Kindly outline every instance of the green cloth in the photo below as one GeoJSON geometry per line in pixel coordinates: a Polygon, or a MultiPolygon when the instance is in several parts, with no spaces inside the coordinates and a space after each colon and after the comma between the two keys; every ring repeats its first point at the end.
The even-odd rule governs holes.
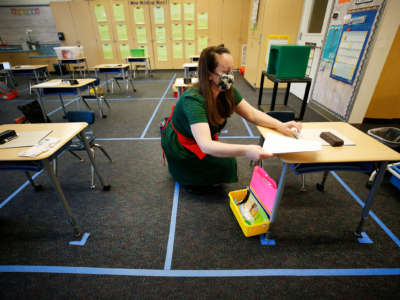
{"type": "MultiPolygon", "coordinates": [[[[169,122],[165,129],[161,139],[161,144],[167,159],[169,170],[174,179],[183,185],[210,185],[222,183],[231,183],[237,181],[237,164],[235,158],[221,158],[207,155],[201,160],[193,153],[181,145],[178,140],[176,135],[169,122]]],[[[185,91],[177,101],[172,118],[172,122],[176,130],[181,134],[189,138],[194,139],[189,125],[201,122],[208,122],[205,98],[201,95],[199,86],[194,86],[185,91]]],[[[224,124],[216,126],[210,126],[211,134],[219,133],[224,127],[226,122],[224,124]]],[[[235,106],[243,99],[240,93],[234,87],[235,106]]]]}

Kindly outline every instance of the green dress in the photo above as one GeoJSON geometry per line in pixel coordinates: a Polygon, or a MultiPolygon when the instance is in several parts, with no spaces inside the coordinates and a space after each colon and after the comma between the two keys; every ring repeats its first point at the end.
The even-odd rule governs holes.
{"type": "MultiPolygon", "coordinates": [[[[183,185],[198,185],[207,186],[215,184],[237,182],[237,164],[235,158],[223,158],[206,155],[201,161],[195,154],[184,147],[180,144],[174,131],[169,122],[165,128],[161,140],[161,144],[165,154],[168,164],[169,171],[174,179],[183,185]]],[[[190,126],[195,123],[208,122],[205,98],[201,95],[199,86],[194,86],[184,92],[178,100],[176,104],[172,118],[172,122],[176,130],[181,134],[189,138],[193,138],[190,126]]],[[[226,121],[222,125],[214,126],[210,125],[211,135],[218,133],[224,128],[226,121]]],[[[243,99],[240,93],[234,87],[235,106],[243,99]]]]}

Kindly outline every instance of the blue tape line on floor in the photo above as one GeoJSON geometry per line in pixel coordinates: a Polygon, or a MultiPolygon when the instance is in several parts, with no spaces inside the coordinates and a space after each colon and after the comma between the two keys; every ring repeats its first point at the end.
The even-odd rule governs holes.
{"type": "MultiPolygon", "coordinates": [[[[9,196],[1,203],[0,204],[0,209],[2,208],[10,201],[20,192],[28,185],[31,183],[28,180],[23,184],[15,191],[9,196]]],[[[43,170],[39,170],[41,171],[35,173],[32,177],[32,179],[34,179],[38,176],[43,172],[43,170]]]]}
{"type": "Polygon", "coordinates": [[[172,210],[170,228],[168,241],[166,257],[164,266],[164,270],[170,270],[172,261],[173,251],[175,233],[176,225],[176,221],[178,205],[180,186],[178,182],[176,182],[175,185],[172,210]]]}
{"type": "Polygon", "coordinates": [[[107,275],[130,276],[165,277],[250,277],[273,276],[300,276],[313,276],[317,277],[322,276],[396,276],[400,275],[400,268],[375,268],[353,269],[257,269],[223,270],[172,270],[150,269],[133,269],[111,268],[70,267],[54,266],[30,266],[6,265],[0,267],[0,272],[7,273],[44,273],[67,274],[107,275]]]}
{"type": "Polygon", "coordinates": [[[167,87],[159,102],[154,110],[154,111],[143,132],[141,136],[142,138],[146,135],[147,131],[151,124],[156,114],[164,99],[166,95],[171,87],[173,82],[174,82],[176,75],[176,73],[175,72],[167,87]]]}
{"type": "MultiPolygon", "coordinates": [[[[376,216],[372,210],[371,211],[370,209],[369,214],[371,217],[384,231],[396,244],[399,248],[400,246],[400,241],[398,237],[394,235],[388,227],[376,216]]],[[[361,207],[364,207],[364,203],[350,188],[340,177],[336,172],[332,171],[330,173],[334,176],[337,181],[348,191],[361,207]]]]}
{"type": "Polygon", "coordinates": [[[248,126],[248,122],[242,117],[241,118],[242,120],[249,133],[249,134],[252,138],[254,136],[252,131],[249,125],[248,126]]]}

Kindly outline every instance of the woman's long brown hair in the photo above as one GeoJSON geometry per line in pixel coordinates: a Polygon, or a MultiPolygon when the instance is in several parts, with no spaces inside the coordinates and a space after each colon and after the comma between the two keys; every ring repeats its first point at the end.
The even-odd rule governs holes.
{"type": "Polygon", "coordinates": [[[206,107],[208,120],[212,126],[221,125],[230,116],[231,116],[234,110],[234,96],[232,87],[226,91],[221,91],[219,94],[218,99],[214,99],[211,87],[211,83],[209,79],[210,73],[215,73],[215,70],[218,65],[216,57],[216,53],[220,55],[226,53],[230,54],[230,51],[222,45],[205,48],[201,53],[199,63],[199,84],[201,93],[206,100],[206,107]]]}

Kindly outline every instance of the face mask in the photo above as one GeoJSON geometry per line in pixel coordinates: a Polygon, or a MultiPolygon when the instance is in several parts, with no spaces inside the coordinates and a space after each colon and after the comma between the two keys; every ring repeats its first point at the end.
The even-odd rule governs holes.
{"type": "Polygon", "coordinates": [[[219,75],[219,81],[217,85],[220,90],[225,91],[229,90],[232,86],[234,82],[234,75],[231,73],[227,74],[225,74],[219,75]]]}

